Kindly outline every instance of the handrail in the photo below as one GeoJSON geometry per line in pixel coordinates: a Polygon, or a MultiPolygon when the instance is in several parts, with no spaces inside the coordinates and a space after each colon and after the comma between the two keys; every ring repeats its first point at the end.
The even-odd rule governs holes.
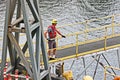
{"type": "MultiPolygon", "coordinates": [[[[107,31],[108,29],[113,28],[111,25],[102,26],[101,28],[90,29],[86,31],[85,29],[84,31],[76,32],[75,33],[67,34],[67,35],[65,35],[66,37],[76,36],[77,37],[79,35],[85,34],[85,36],[87,35],[87,34],[85,34],[87,32],[88,34],[89,32],[93,32],[93,31],[100,31],[100,30],[104,30],[105,33],[104,33],[104,35],[102,35],[102,37],[97,37],[95,38],[96,41],[101,40],[101,38],[103,39],[104,38],[106,37],[106,38],[109,38],[110,37],[111,38],[111,36],[113,37],[113,36],[116,36],[116,34],[111,34],[111,35],[109,35],[107,34],[108,32],[107,31]]],[[[87,41],[91,41],[86,39],[83,41],[80,42],[78,39],[78,38],[76,38],[76,41],[79,41],[78,44],[80,44],[81,42],[86,42],[87,43],[87,41]]],[[[56,40],[60,40],[60,39],[63,39],[60,36],[59,37],[58,36],[56,40]]],[[[120,26],[120,24],[114,24],[114,26],[120,26]]],[[[112,33],[116,33],[114,31],[112,33]]],[[[76,44],[75,42],[74,44],[76,44]]],[[[90,39],[93,40],[93,39],[90,39]]],[[[86,37],[85,37],[86,38],[86,37]]],[[[58,42],[58,41],[57,41],[58,42]]],[[[95,41],[94,41],[95,42],[95,41]]],[[[73,44],[72,45],[73,45],[73,44]]]]}

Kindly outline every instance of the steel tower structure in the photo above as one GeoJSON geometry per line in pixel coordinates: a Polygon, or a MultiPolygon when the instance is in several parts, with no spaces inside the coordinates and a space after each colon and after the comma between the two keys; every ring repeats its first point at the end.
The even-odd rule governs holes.
{"type": "Polygon", "coordinates": [[[49,71],[48,60],[45,47],[43,31],[43,27],[41,21],[40,13],[39,8],[39,4],[38,0],[7,0],[6,10],[5,19],[4,35],[3,42],[2,56],[1,71],[1,80],[3,80],[3,70],[6,62],[7,54],[9,52],[10,62],[11,63],[7,71],[9,73],[13,72],[15,69],[18,64],[19,66],[19,63],[22,63],[28,73],[33,80],[42,80],[43,78],[46,80],[51,80],[49,71]],[[25,42],[24,46],[21,48],[19,43],[20,39],[20,33],[25,33],[26,35],[27,40],[25,42]],[[44,67],[43,71],[41,71],[40,66],[40,52],[42,52],[44,67]],[[28,62],[24,54],[25,54],[27,48],[30,56],[29,60],[31,61],[29,62],[28,62]],[[35,37],[35,41],[36,43],[37,44],[33,45],[33,37],[35,37]],[[31,13],[30,16],[32,16],[32,21],[29,17],[29,12],[31,13]],[[24,26],[21,26],[21,24],[24,24],[24,26]],[[7,49],[8,47],[8,51],[7,53],[7,49]],[[14,16],[15,15],[17,16],[14,16]],[[31,21],[33,22],[30,22],[31,21]]]}

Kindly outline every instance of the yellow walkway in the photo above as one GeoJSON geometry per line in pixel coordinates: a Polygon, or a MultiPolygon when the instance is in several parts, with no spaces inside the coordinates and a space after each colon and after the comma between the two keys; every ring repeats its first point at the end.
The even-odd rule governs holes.
{"type": "MultiPolygon", "coordinates": [[[[120,47],[120,24],[119,22],[115,22],[116,17],[120,17],[120,15],[111,15],[113,16],[108,16],[103,18],[90,20],[86,20],[84,23],[85,25],[85,29],[83,31],[72,33],[67,35],[66,34],[67,38],[72,36],[73,37],[76,39],[70,38],[74,40],[74,43],[69,44],[62,46],[58,46],[57,49],[57,55],[56,53],[57,59],[53,61],[50,62],[58,61],[67,60],[65,59],[75,58],[77,57],[86,55],[102,51],[108,50],[114,48],[120,47]],[[108,25],[103,25],[99,27],[93,28],[89,28],[88,24],[93,22],[95,21],[99,21],[105,19],[109,19],[107,18],[111,19],[111,23],[107,24],[108,25]],[[90,33],[97,34],[98,34],[97,37],[91,39],[89,38],[90,33]],[[84,40],[82,40],[78,37],[82,35],[84,38],[84,40]],[[101,32],[100,35],[96,32],[101,32]]],[[[60,40],[62,38],[57,38],[56,41],[60,40]]],[[[70,27],[75,25],[77,24],[72,24],[74,25],[69,25],[70,27]]],[[[76,25],[80,24],[84,24],[82,23],[83,22],[79,23],[76,25]]],[[[69,41],[69,39],[64,39],[67,40],[69,41]]]]}
{"type": "Polygon", "coordinates": [[[93,53],[102,51],[113,48],[120,46],[120,36],[116,36],[116,37],[109,38],[105,40],[101,40],[89,43],[87,43],[77,46],[75,46],[63,49],[57,51],[57,57],[59,58],[71,56],[75,57],[76,56],[83,56],[84,55],[93,53]],[[78,46],[78,54],[76,53],[76,49],[78,46]],[[106,46],[105,44],[106,41],[106,46]]]}

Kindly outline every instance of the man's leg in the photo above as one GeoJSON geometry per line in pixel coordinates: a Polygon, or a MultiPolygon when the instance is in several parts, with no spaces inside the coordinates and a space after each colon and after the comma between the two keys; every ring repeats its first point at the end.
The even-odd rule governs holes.
{"type": "Polygon", "coordinates": [[[48,53],[49,58],[51,55],[51,50],[49,48],[48,53]]]}
{"type": "Polygon", "coordinates": [[[53,44],[53,58],[57,57],[56,56],[56,41],[54,41],[53,44]]]}
{"type": "Polygon", "coordinates": [[[51,57],[51,55],[52,43],[51,41],[48,41],[48,45],[49,49],[48,52],[48,56],[51,57]]]}
{"type": "Polygon", "coordinates": [[[53,58],[57,57],[55,56],[56,54],[56,48],[54,48],[53,51],[53,58]]]}

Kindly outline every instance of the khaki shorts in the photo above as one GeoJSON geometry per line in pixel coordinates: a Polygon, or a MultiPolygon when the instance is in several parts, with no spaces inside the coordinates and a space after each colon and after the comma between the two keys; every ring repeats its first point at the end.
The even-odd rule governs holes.
{"type": "Polygon", "coordinates": [[[51,49],[56,48],[56,41],[54,40],[48,40],[48,45],[50,50],[51,49]]]}

